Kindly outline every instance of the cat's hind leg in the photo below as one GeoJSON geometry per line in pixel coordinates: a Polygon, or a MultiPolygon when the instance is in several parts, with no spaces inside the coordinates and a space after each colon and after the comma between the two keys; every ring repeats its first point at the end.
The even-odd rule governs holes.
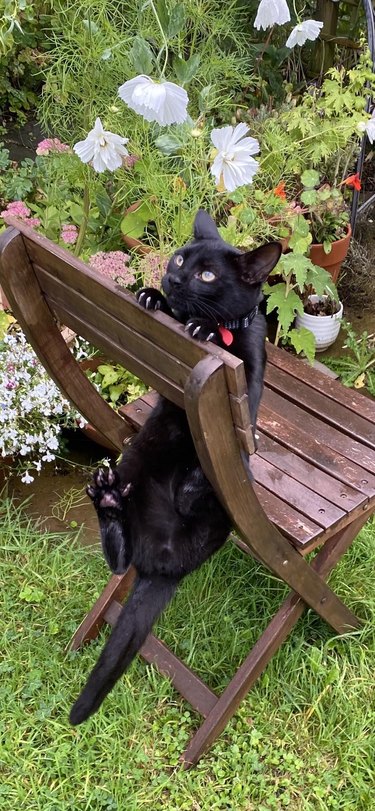
{"type": "Polygon", "coordinates": [[[112,468],[98,470],[94,473],[92,482],[87,488],[87,493],[92,500],[98,516],[103,553],[110,568],[115,574],[122,574],[128,567],[131,561],[132,555],[131,543],[126,536],[126,502],[132,486],[130,483],[123,485],[116,470],[112,468]]]}

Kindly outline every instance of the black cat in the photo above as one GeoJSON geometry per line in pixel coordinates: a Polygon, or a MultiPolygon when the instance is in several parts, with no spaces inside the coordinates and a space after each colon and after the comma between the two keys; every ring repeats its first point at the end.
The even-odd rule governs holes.
{"type": "MultiPolygon", "coordinates": [[[[123,573],[132,562],[138,572],[135,584],[104,649],[70,715],[71,724],[79,724],[97,710],[117,680],[126,670],[149,633],[153,624],[173,595],[182,578],[197,568],[225,543],[230,527],[230,521],[201,468],[190,433],[185,412],[164,398],[160,398],[151,415],[115,469],[97,471],[88,490],[98,514],[104,555],[113,573],[123,573]]],[[[272,243],[243,254],[222,240],[212,219],[205,211],[199,211],[194,222],[194,239],[175,253],[168,265],[162,284],[165,295],[152,288],[145,288],[138,293],[138,302],[149,309],[160,309],[185,323],[190,334],[200,340],[213,340],[243,359],[247,377],[252,424],[255,429],[258,406],[262,391],[265,360],[265,319],[257,309],[262,298],[261,286],[279,259],[281,251],[280,243],[272,243]]]]}

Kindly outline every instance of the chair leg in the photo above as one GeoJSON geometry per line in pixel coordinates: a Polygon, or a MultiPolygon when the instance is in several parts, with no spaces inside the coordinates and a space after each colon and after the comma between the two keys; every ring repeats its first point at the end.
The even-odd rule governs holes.
{"type": "MultiPolygon", "coordinates": [[[[306,607],[304,601],[293,591],[286,599],[237,672],[191,740],[182,757],[182,761],[186,770],[195,764],[223,730],[243,699],[262,672],[274,654],[284,642],[306,607]]],[[[358,518],[347,527],[328,540],[312,562],[312,568],[323,577],[327,577],[338,561],[351,544],[370,514],[366,513],[358,518]]]]}
{"type": "Polygon", "coordinates": [[[105,620],[104,616],[108,610],[110,605],[114,601],[122,601],[131,589],[135,576],[135,570],[131,565],[124,574],[118,575],[113,575],[106,586],[98,599],[75,632],[68,645],[68,649],[76,650],[85,643],[96,638],[105,620]]]}

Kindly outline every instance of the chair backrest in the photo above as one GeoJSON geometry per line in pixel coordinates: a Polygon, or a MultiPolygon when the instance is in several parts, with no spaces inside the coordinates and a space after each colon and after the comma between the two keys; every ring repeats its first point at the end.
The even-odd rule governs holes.
{"type": "MultiPolygon", "coordinates": [[[[42,361],[56,379],[55,371],[50,362],[46,363],[34,330],[30,332],[31,323],[36,316],[36,307],[31,305],[32,295],[41,296],[55,318],[92,343],[114,362],[119,363],[179,406],[184,407],[184,388],[193,368],[208,354],[213,354],[222,361],[236,431],[242,445],[249,453],[254,452],[248,405],[246,381],[243,362],[231,354],[211,344],[198,343],[185,334],[183,325],[160,312],[150,313],[139,306],[133,295],[111,280],[101,276],[71,254],[40,235],[24,224],[14,220],[12,224],[16,230],[10,228],[0,238],[0,279],[17,317],[42,361]]],[[[61,387],[61,375],[58,381],[61,387]]]]}

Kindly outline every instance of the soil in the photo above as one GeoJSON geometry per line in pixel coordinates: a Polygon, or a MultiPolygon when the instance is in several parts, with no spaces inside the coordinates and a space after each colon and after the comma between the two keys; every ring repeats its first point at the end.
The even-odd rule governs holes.
{"type": "Polygon", "coordinates": [[[34,481],[28,485],[22,483],[20,475],[12,474],[10,469],[1,468],[3,484],[5,480],[9,495],[19,504],[23,503],[24,512],[37,521],[40,528],[51,532],[80,531],[79,538],[82,544],[92,544],[99,543],[98,522],[92,503],[86,493],[86,486],[90,482],[92,471],[99,466],[106,453],[100,446],[86,438],[80,430],[66,432],[66,459],[45,465],[40,474],[35,476],[34,481]]]}

